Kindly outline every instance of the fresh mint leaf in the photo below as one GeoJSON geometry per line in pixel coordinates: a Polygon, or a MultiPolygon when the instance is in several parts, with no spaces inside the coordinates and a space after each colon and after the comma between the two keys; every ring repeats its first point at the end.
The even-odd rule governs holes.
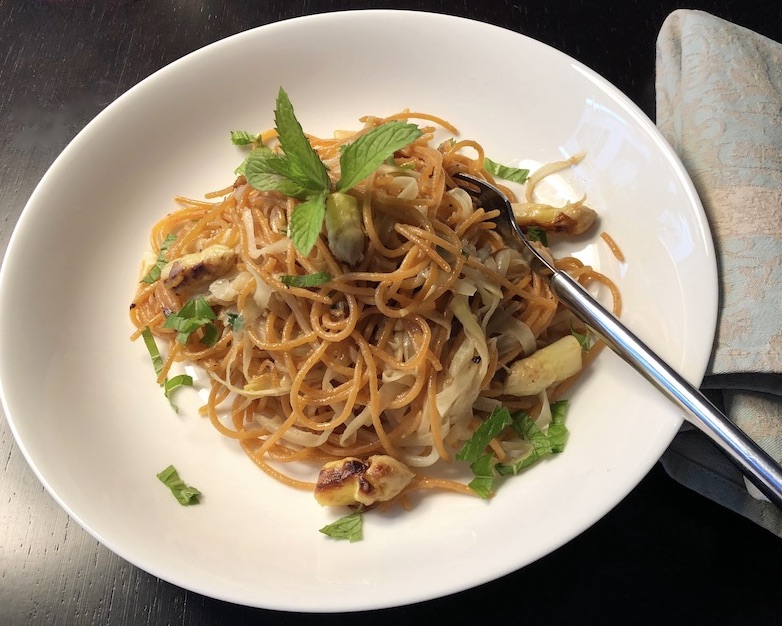
{"type": "Polygon", "coordinates": [[[301,287],[305,288],[318,286],[328,282],[332,279],[331,275],[326,272],[319,272],[303,275],[280,275],[280,281],[284,284],[293,287],[301,287]]]}
{"type": "Polygon", "coordinates": [[[326,193],[321,193],[298,205],[292,212],[289,225],[289,235],[296,249],[302,254],[307,256],[317,240],[321,232],[326,210],[325,199],[326,193]]]}
{"type": "Polygon", "coordinates": [[[274,154],[268,147],[264,146],[252,151],[237,171],[245,176],[248,182],[253,188],[263,191],[276,191],[288,196],[300,199],[305,199],[312,195],[313,191],[285,175],[286,165],[287,161],[286,157],[274,154]]]}
{"type": "Polygon", "coordinates": [[[275,125],[280,143],[286,158],[287,177],[307,189],[318,191],[328,191],[330,184],[327,170],[317,153],[312,147],[295,115],[294,109],[286,92],[280,87],[277,99],[275,111],[275,125]]]}
{"type": "Polygon", "coordinates": [[[341,178],[337,184],[337,190],[343,192],[351,188],[366,178],[386,160],[398,150],[405,147],[422,135],[421,130],[415,125],[395,120],[372,129],[344,147],[341,152],[340,157],[341,178]]]}
{"type": "Polygon", "coordinates": [[[339,519],[332,523],[327,525],[320,529],[320,532],[334,539],[354,542],[362,540],[363,536],[363,518],[361,513],[355,512],[339,519]]]}
{"type": "Polygon", "coordinates": [[[197,488],[186,485],[179,476],[177,471],[172,464],[157,474],[158,479],[169,488],[176,499],[184,506],[198,504],[201,493],[197,488]]]}
{"type": "Polygon", "coordinates": [[[169,233],[162,244],[159,251],[156,262],[146,275],[142,278],[142,282],[149,284],[156,282],[160,277],[162,269],[167,263],[165,253],[170,247],[176,239],[176,235],[169,233]]]}
{"type": "Polygon", "coordinates": [[[530,170],[508,166],[498,163],[486,157],[484,160],[484,167],[486,171],[493,175],[508,181],[519,183],[523,183],[527,180],[530,170]]]}
{"type": "Polygon", "coordinates": [[[464,443],[456,455],[456,459],[465,461],[474,462],[478,460],[483,454],[490,441],[502,432],[505,428],[514,422],[507,408],[503,407],[496,407],[492,412],[476,430],[473,434],[471,438],[464,443]]]}
{"type": "Polygon", "coordinates": [[[256,134],[254,135],[246,131],[240,131],[230,131],[231,142],[235,145],[240,146],[249,145],[259,140],[260,136],[256,134]]]}
{"type": "Polygon", "coordinates": [[[481,498],[486,499],[491,495],[494,481],[495,480],[494,463],[495,458],[493,454],[484,453],[475,460],[470,466],[474,476],[473,480],[468,483],[468,487],[474,491],[481,498]]]}

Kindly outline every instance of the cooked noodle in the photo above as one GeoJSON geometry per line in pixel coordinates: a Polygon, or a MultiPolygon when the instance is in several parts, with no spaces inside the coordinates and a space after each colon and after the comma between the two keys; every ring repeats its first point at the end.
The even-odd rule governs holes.
{"type": "MultiPolygon", "coordinates": [[[[361,207],[365,242],[362,258],[353,268],[336,258],[322,235],[307,258],[297,251],[286,232],[297,201],[276,192],[257,191],[241,175],[233,186],[210,195],[208,202],[177,198],[180,209],[164,217],[151,230],[151,247],[156,256],[170,233],[177,237],[163,255],[168,263],[219,244],[234,252],[228,270],[199,288],[216,314],[217,339],[211,347],[200,342],[204,330],[193,332],[185,345],[173,340],[177,331],[163,327],[167,317],[180,309],[192,293],[176,291],[164,280],[141,284],[131,307],[131,319],[140,332],[146,327],[170,346],[158,381],[163,383],[174,361],[194,363],[207,373],[212,387],[203,411],[221,434],[237,440],[262,471],[296,488],[314,489],[314,483],[284,470],[285,464],[387,454],[403,462],[417,472],[410,488],[469,491],[463,483],[426,476],[426,468],[452,457],[482,419],[499,406],[530,411],[533,416],[564,391],[572,379],[530,396],[508,395],[503,385],[511,364],[573,331],[574,321],[518,252],[505,247],[493,226],[497,213],[474,207],[470,197],[453,182],[454,172],[465,172],[494,181],[483,167],[483,147],[471,140],[433,145],[434,128],[424,128],[423,136],[401,151],[351,191],[361,207]],[[286,286],[281,276],[312,274],[325,271],[332,279],[314,287],[286,286]]],[[[334,139],[309,138],[333,176],[339,176],[338,148],[356,137],[342,132],[334,139]]],[[[556,261],[584,285],[596,281],[610,288],[617,307],[619,296],[611,282],[573,258],[556,261]]],[[[365,130],[393,119],[422,118],[449,129],[450,125],[431,115],[403,113],[383,119],[365,117],[365,130]]],[[[492,443],[498,459],[513,454],[515,442],[507,438],[492,443]]],[[[275,132],[266,132],[260,139],[273,143],[275,132]]],[[[525,192],[531,202],[533,182],[525,192]]]]}

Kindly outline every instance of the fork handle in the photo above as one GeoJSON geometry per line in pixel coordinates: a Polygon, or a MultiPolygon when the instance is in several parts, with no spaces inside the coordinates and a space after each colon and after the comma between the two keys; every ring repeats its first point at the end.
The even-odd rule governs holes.
{"type": "Polygon", "coordinates": [[[632,366],[671,400],[686,412],[686,419],[703,432],[737,465],[742,472],[773,504],[782,510],[782,467],[712,404],[701,392],[686,381],[588,293],[583,287],[565,273],[557,271],[550,279],[551,288],[567,308],[604,340],[609,347],[632,366]]]}

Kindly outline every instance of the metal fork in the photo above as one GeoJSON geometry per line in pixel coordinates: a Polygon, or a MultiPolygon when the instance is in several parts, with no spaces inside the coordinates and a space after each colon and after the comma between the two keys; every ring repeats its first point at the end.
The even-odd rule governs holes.
{"type": "Polygon", "coordinates": [[[511,204],[506,196],[492,184],[467,174],[457,173],[453,177],[478,205],[488,211],[498,209],[500,214],[496,221],[496,229],[507,244],[515,248],[530,262],[531,266],[548,284],[555,295],[575,316],[588,326],[613,350],[684,411],[686,419],[703,432],[738,466],[741,472],[773,503],[782,510],[782,468],[761,448],[711,403],[701,392],[686,381],[566,273],[557,269],[531,244],[516,221],[511,204]]]}

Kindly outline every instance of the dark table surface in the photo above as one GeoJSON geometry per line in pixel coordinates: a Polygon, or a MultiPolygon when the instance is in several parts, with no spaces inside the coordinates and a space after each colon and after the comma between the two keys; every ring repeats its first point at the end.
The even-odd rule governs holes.
{"type": "MultiPolygon", "coordinates": [[[[371,624],[444,620],[466,623],[501,619],[517,623],[782,624],[782,596],[779,573],[782,562],[782,540],[673,482],[658,465],[619,506],[586,532],[548,556],[511,575],[469,591],[409,607],[345,615],[290,614],[236,606],[190,592],[149,575],[116,556],[75,524],[43,489],[16,446],[4,416],[0,419],[0,624],[371,624]]],[[[528,35],[573,56],[611,81],[654,119],[654,40],[665,17],[675,8],[699,8],[782,41],[782,4],[777,0],[723,0],[679,2],[668,0],[550,0],[545,2],[412,0],[397,3],[303,0],[0,0],[0,254],[4,254],[13,228],[31,192],[60,151],[96,115],[122,93],[164,65],[204,45],[249,28],[307,14],[348,9],[383,8],[427,10],[485,21],[528,35]]]]}

